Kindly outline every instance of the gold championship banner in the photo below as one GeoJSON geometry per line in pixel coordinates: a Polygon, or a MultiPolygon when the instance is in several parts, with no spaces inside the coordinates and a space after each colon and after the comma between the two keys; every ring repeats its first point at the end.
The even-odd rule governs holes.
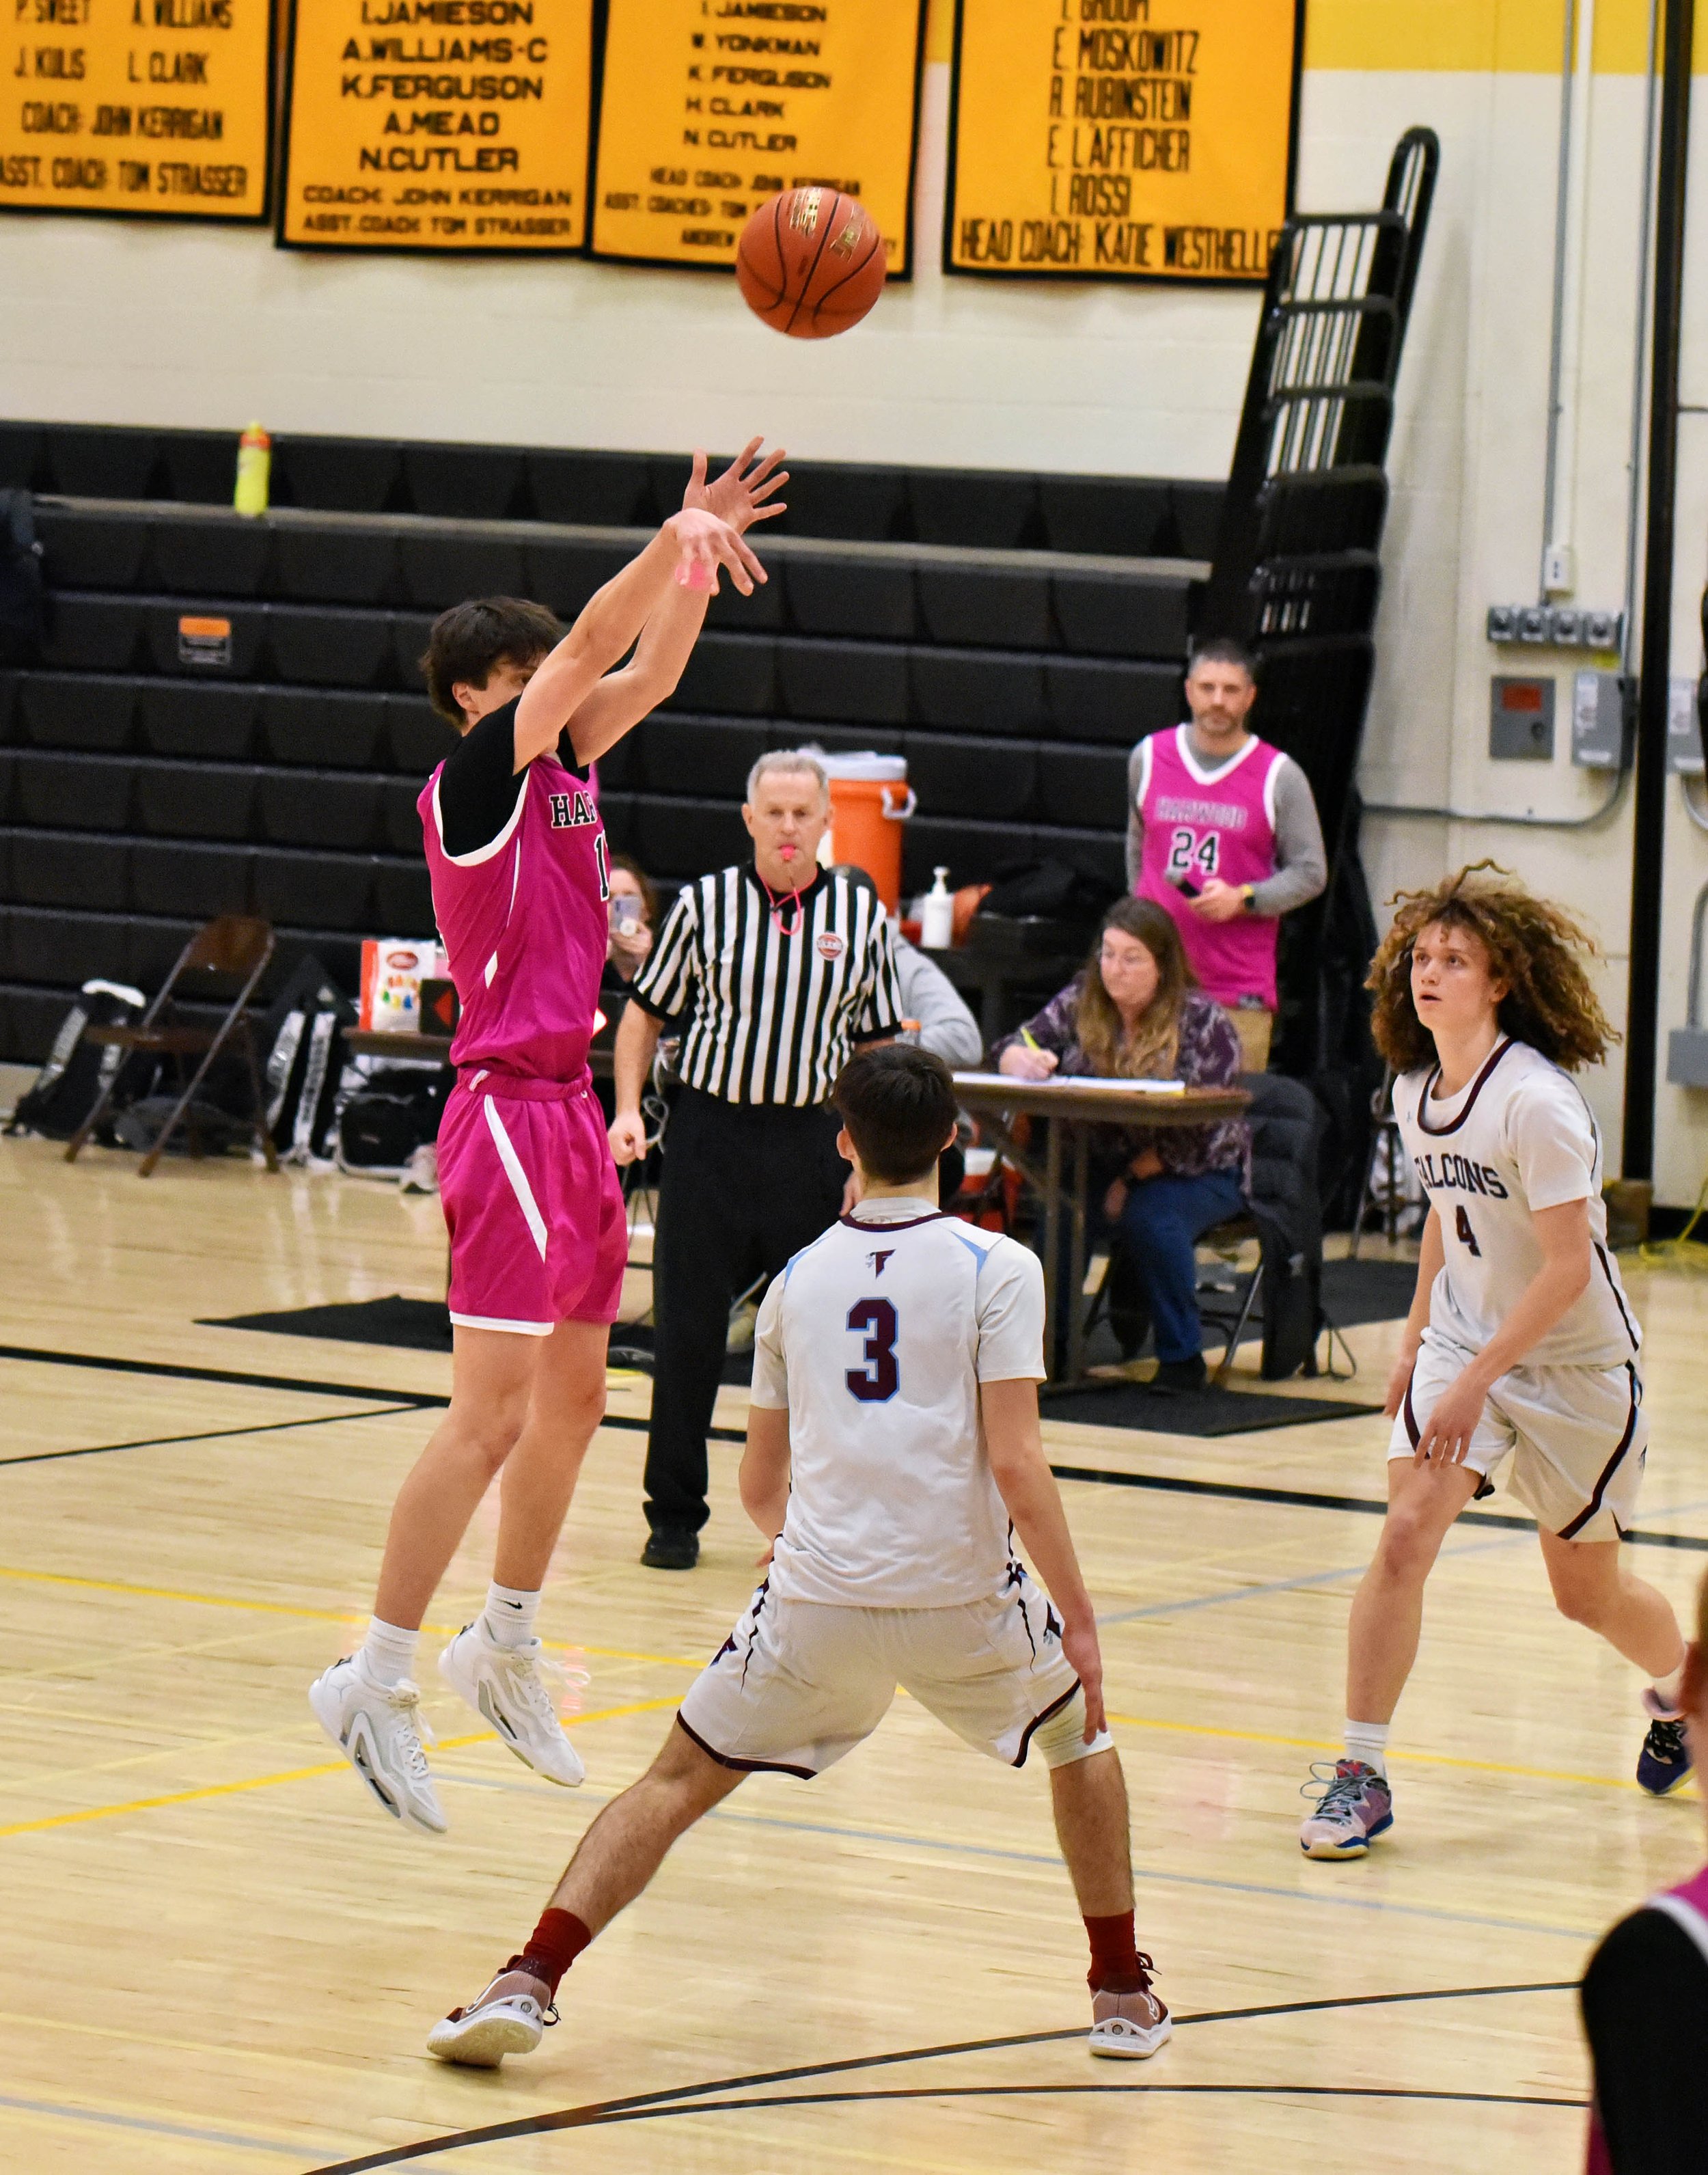
{"type": "Polygon", "coordinates": [[[592,0],[294,0],[290,21],[279,241],[287,247],[466,252],[562,252],[583,243],[590,109],[592,0]]]}
{"type": "Polygon", "coordinates": [[[948,271],[995,274],[1261,283],[1278,230],[1290,209],[1303,0],[957,0],[945,266],[948,271]]]}
{"type": "Polygon", "coordinates": [[[924,0],[610,0],[601,89],[592,241],[594,255],[646,263],[732,267],[741,225],[759,203],[798,184],[833,187],[860,198],[883,234],[891,278],[908,272],[913,166],[925,9],[924,0]]]}
{"type": "Polygon", "coordinates": [[[270,0],[15,0],[7,95],[0,100],[0,208],[259,221],[268,213],[274,24],[270,0]]]}

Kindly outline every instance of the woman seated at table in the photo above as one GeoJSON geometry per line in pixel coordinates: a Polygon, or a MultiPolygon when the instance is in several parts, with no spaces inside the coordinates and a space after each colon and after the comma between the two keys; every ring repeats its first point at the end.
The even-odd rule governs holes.
{"type": "MultiPolygon", "coordinates": [[[[1145,899],[1125,898],[1109,909],[1093,954],[1079,975],[1019,1031],[995,1045],[1000,1071],[1020,1079],[1071,1077],[1178,1078],[1193,1087],[1231,1086],[1241,1067],[1240,1043],[1227,1013],[1194,984],[1174,923],[1164,909],[1145,899]]],[[[1158,1362],[1155,1385],[1177,1391],[1198,1387],[1206,1378],[1196,1299],[1196,1241],[1203,1231],[1242,1211],[1249,1174],[1249,1135],[1243,1120],[1190,1126],[1092,1130],[1090,1217],[1123,1234],[1154,1321],[1158,1362]]]]}

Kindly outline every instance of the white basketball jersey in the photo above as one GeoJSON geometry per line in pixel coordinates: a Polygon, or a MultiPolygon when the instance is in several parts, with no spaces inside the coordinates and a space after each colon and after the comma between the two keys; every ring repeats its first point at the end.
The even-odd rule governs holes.
{"type": "Polygon", "coordinates": [[[1526,1044],[1506,1039],[1499,1044],[1471,1082],[1454,1098],[1434,1097],[1439,1066],[1408,1073],[1395,1082],[1393,1101],[1404,1144],[1442,1231],[1445,1259],[1431,1297],[1430,1326],[1437,1334],[1476,1351],[1491,1340],[1543,1261],[1532,1219],[1534,1211],[1586,1200],[1593,1254],[1591,1283],[1559,1322],[1523,1357],[1522,1365],[1613,1366],[1634,1357],[1640,1335],[1608,1245],[1600,1133],[1583,1094],[1565,1072],[1526,1044]]]}
{"type": "Polygon", "coordinates": [[[1043,1378],[1044,1281],[1038,1257],[1013,1240],[938,1212],[926,1199],[888,1198],[865,1204],[796,1256],[767,1291],[756,1324],[751,1402],[789,1411],[793,1481],[784,1530],[776,1544],[770,1587],[780,1598],[843,1605],[904,1608],[959,1606],[999,1592],[1008,1580],[1011,1554],[1008,1516],[992,1477],[983,1439],[978,1395],[980,1381],[1043,1378]]]}

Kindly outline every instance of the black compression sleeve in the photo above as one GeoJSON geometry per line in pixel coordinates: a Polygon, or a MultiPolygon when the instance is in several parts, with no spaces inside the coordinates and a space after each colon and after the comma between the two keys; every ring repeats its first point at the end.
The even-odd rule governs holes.
{"type": "Polygon", "coordinates": [[[1593,2054],[1597,2102],[1616,2175],[1695,2175],[1708,2161],[1708,2070],[1701,2054],[1708,2042],[1708,1961],[1681,1927],[1662,1912],[1646,1908],[1624,1919],[1608,1934],[1591,1961],[1581,1993],[1584,2018],[1593,2054]]]}
{"type": "MultiPolygon", "coordinates": [[[[524,780],[515,770],[515,726],[518,697],[478,720],[446,760],[440,780],[439,801],[446,853],[458,857],[480,851],[498,838],[514,811],[524,780]]],[[[586,767],[577,766],[567,732],[559,737],[557,759],[577,778],[586,778],[586,767]]]]}
{"type": "Polygon", "coordinates": [[[464,735],[444,763],[439,783],[439,806],[444,850],[450,855],[463,857],[491,844],[511,819],[525,779],[515,772],[515,699],[482,718],[464,735]]]}

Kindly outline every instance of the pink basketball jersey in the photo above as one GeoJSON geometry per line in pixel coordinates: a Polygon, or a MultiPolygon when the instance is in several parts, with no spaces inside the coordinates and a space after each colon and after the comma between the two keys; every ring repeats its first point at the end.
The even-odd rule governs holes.
{"type": "Polygon", "coordinates": [[[608,944],[609,852],[594,790],[549,754],[535,758],[518,779],[515,810],[497,838],[475,852],[454,857],[445,850],[437,794],[442,764],[435,769],[419,800],[436,922],[462,1009],[451,1060],[461,1071],[475,1066],[515,1077],[573,1083],[584,1077],[608,944]]]}
{"type": "Polygon", "coordinates": [[[1281,751],[1254,736],[1227,767],[1207,772],[1193,755],[1186,724],[1146,740],[1148,757],[1137,803],[1144,832],[1136,894],[1164,906],[1178,925],[1189,963],[1206,992],[1230,1008],[1255,996],[1272,1012],[1277,1007],[1276,962],[1277,920],[1244,913],[1223,923],[1211,923],[1194,913],[1180,879],[1199,890],[1212,876],[1235,887],[1261,882],[1275,874],[1274,782],[1281,751]]]}

